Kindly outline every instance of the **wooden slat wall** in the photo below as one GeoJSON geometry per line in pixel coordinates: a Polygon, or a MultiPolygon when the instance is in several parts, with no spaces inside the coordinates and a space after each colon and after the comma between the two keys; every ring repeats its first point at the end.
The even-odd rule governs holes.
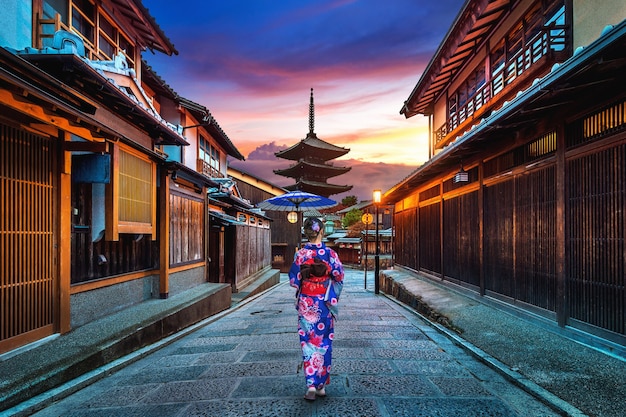
{"type": "MultiPolygon", "coordinates": [[[[235,248],[233,253],[227,255],[234,256],[237,283],[266,266],[271,265],[271,251],[267,250],[270,248],[270,229],[261,227],[247,226],[229,226],[227,233],[235,233],[235,248]]],[[[224,249],[229,251],[229,248],[224,249]]]]}
{"type": "Polygon", "coordinates": [[[514,205],[514,192],[513,181],[509,180],[484,188],[484,259],[485,289],[510,297],[514,297],[514,270],[513,265],[514,229],[513,225],[514,205]]]}
{"type": "Polygon", "coordinates": [[[625,230],[626,202],[626,145],[622,145],[568,161],[567,165],[568,219],[567,239],[570,316],[581,321],[622,334],[626,334],[626,294],[625,285],[626,265],[625,230]]]}
{"type": "Polygon", "coordinates": [[[418,221],[420,233],[419,255],[420,263],[420,267],[430,272],[437,273],[441,273],[441,215],[440,211],[441,203],[437,202],[420,208],[418,221]]]}
{"type": "Polygon", "coordinates": [[[418,236],[417,217],[418,209],[414,208],[399,213],[396,217],[396,227],[395,261],[414,270],[418,270],[418,260],[417,258],[419,242],[418,236]]]}
{"type": "MultiPolygon", "coordinates": [[[[396,262],[412,269],[438,274],[438,265],[443,265],[444,278],[474,284],[482,271],[484,284],[477,283],[480,293],[496,297],[557,319],[560,325],[570,324],[622,344],[626,333],[626,102],[623,97],[613,103],[536,137],[505,152],[481,162],[483,175],[474,179],[479,189],[445,199],[441,219],[438,203],[428,204],[440,197],[437,186],[415,191],[420,207],[417,217],[410,209],[397,211],[394,219],[396,228],[396,262]],[[443,228],[443,253],[437,252],[440,246],[439,227],[443,228]],[[559,191],[557,178],[564,178],[564,184],[559,191]],[[480,225],[473,224],[482,221],[482,243],[480,239],[480,225]],[[558,218],[559,203],[565,214],[558,218]],[[482,217],[479,211],[480,202],[483,208],[482,217]],[[557,132],[565,136],[558,139],[557,132]]],[[[455,191],[443,178],[444,192],[455,191]]]]}
{"type": "Polygon", "coordinates": [[[552,311],[556,310],[556,224],[556,181],[555,166],[547,168],[524,175],[516,177],[515,184],[515,229],[516,233],[515,242],[515,299],[552,311]]]}
{"type": "Polygon", "coordinates": [[[204,221],[203,203],[201,199],[194,199],[184,195],[171,193],[170,198],[170,257],[169,261],[171,266],[195,261],[199,261],[204,259],[203,241],[204,221]]]}
{"type": "Polygon", "coordinates": [[[52,140],[0,124],[0,353],[9,349],[14,339],[31,332],[44,330],[44,334],[51,334],[55,320],[54,305],[56,275],[54,271],[54,217],[55,213],[54,182],[54,150],[52,140]]]}
{"type": "Polygon", "coordinates": [[[480,283],[480,275],[479,252],[480,244],[478,202],[478,191],[473,191],[444,201],[444,250],[445,268],[444,273],[446,277],[478,287],[480,283]]]}

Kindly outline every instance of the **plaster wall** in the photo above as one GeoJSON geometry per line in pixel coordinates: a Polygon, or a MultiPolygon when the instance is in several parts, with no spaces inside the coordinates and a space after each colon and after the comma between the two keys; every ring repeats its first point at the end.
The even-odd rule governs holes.
{"type": "Polygon", "coordinates": [[[600,1],[586,0],[573,0],[573,48],[575,49],[581,46],[586,46],[599,38],[605,26],[618,24],[626,18],[626,2],[623,0],[604,0],[600,1]]]}
{"type": "Polygon", "coordinates": [[[70,299],[71,311],[71,327],[76,328],[92,321],[120,311],[131,306],[152,298],[158,297],[159,291],[159,279],[157,275],[147,277],[125,282],[89,291],[87,291],[71,295],[70,299]]]}
{"type": "Polygon", "coordinates": [[[206,282],[205,275],[205,266],[194,268],[179,272],[169,274],[169,297],[180,293],[206,282]]]}
{"type": "Polygon", "coordinates": [[[32,46],[32,2],[28,1],[0,0],[0,33],[0,46],[4,47],[8,47],[16,49],[21,49],[32,46]]]}

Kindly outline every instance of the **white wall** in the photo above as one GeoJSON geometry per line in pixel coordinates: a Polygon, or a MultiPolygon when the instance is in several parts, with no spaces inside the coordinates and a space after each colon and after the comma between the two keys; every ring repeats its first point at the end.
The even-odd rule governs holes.
{"type": "Polygon", "coordinates": [[[32,1],[0,0],[0,46],[7,47],[20,50],[32,46],[32,1]]]}
{"type": "Polygon", "coordinates": [[[573,48],[575,49],[580,46],[586,46],[598,39],[604,27],[610,24],[615,25],[626,19],[626,1],[622,0],[573,0],[573,48]]]}

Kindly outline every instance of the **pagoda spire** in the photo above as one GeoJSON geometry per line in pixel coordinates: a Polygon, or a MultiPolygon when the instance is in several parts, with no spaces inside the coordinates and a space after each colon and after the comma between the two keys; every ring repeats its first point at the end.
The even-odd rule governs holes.
{"type": "Polygon", "coordinates": [[[309,133],[310,135],[314,135],[314,103],[313,92],[313,88],[311,88],[310,102],[309,111],[309,133]]]}
{"type": "Polygon", "coordinates": [[[326,197],[353,189],[353,185],[337,185],[328,183],[327,179],[349,172],[351,167],[340,167],[327,162],[342,156],[349,152],[349,149],[333,145],[318,138],[314,132],[314,106],[313,89],[311,87],[309,111],[309,131],[306,137],[294,145],[275,153],[276,157],[295,161],[295,163],[287,168],[274,170],[275,174],[296,179],[295,184],[283,187],[289,191],[300,190],[316,194],[326,197]]]}

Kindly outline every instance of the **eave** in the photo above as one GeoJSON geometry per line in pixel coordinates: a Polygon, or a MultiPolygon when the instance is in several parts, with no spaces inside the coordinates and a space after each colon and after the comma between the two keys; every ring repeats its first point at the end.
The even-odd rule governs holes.
{"type": "Polygon", "coordinates": [[[510,0],[468,0],[443,40],[435,54],[422,74],[420,79],[399,112],[407,118],[420,114],[432,114],[435,101],[455,77],[458,72],[474,55],[479,46],[483,44],[488,36],[510,10],[510,0]]]}
{"type": "Polygon", "coordinates": [[[245,160],[245,158],[236,147],[211,114],[208,108],[185,98],[180,98],[181,105],[191,113],[200,123],[199,127],[206,129],[227,154],[239,160],[245,160]]]}
{"type": "Polygon", "coordinates": [[[1,47],[0,48],[0,94],[4,105],[9,106],[14,103],[13,110],[22,114],[30,119],[30,123],[45,123],[95,141],[102,141],[106,139],[117,140],[120,136],[111,128],[99,122],[92,117],[97,107],[96,103],[78,91],[71,88],[25,60],[1,47]]]}
{"type": "Polygon", "coordinates": [[[114,82],[110,81],[102,74],[78,56],[74,54],[40,54],[19,54],[22,58],[32,63],[61,82],[72,88],[80,91],[102,106],[108,108],[117,115],[145,132],[153,139],[156,144],[177,145],[189,145],[183,136],[168,126],[164,120],[141,106],[119,88],[114,82]]]}
{"type": "Polygon", "coordinates": [[[304,180],[300,180],[295,184],[283,187],[287,190],[291,191],[302,190],[316,194],[326,196],[343,192],[351,190],[354,187],[350,185],[337,185],[320,182],[304,180]]]}
{"type": "Polygon", "coordinates": [[[316,157],[325,161],[335,159],[348,153],[349,149],[333,145],[320,139],[313,133],[308,133],[306,138],[288,148],[275,153],[276,156],[280,158],[296,161],[308,155],[315,155],[316,157]]]}
{"type": "Polygon", "coordinates": [[[422,185],[458,168],[461,162],[474,159],[491,150],[505,138],[510,137],[520,130],[536,125],[546,117],[546,111],[553,109],[567,110],[570,114],[587,112],[587,103],[581,102],[580,96],[588,95],[624,97],[623,76],[626,71],[626,58],[623,52],[626,48],[626,20],[609,30],[605,30],[600,38],[587,47],[578,49],[574,55],[561,64],[553,66],[553,70],[540,79],[536,79],[528,89],[519,92],[515,98],[501,108],[482,120],[403,180],[384,193],[385,202],[396,202],[409,195],[422,185]]]}
{"type": "Polygon", "coordinates": [[[174,161],[168,161],[163,164],[163,166],[166,170],[171,173],[176,172],[177,177],[184,179],[189,182],[201,188],[205,186],[208,187],[215,187],[220,185],[214,181],[210,178],[178,162],[174,161]]]}
{"type": "Polygon", "coordinates": [[[305,160],[301,160],[287,168],[283,169],[274,170],[275,174],[288,177],[295,178],[302,176],[305,174],[309,176],[315,176],[329,178],[337,176],[346,173],[351,170],[351,167],[339,167],[331,165],[313,163],[305,160]]]}
{"type": "Polygon", "coordinates": [[[174,54],[178,55],[178,52],[152,16],[147,8],[143,5],[141,0],[109,0],[109,2],[103,2],[103,7],[106,7],[107,3],[111,3],[114,9],[110,12],[113,17],[121,21],[121,26],[134,35],[134,39],[142,48],[151,50],[152,52],[157,51],[170,55],[174,54]]]}

